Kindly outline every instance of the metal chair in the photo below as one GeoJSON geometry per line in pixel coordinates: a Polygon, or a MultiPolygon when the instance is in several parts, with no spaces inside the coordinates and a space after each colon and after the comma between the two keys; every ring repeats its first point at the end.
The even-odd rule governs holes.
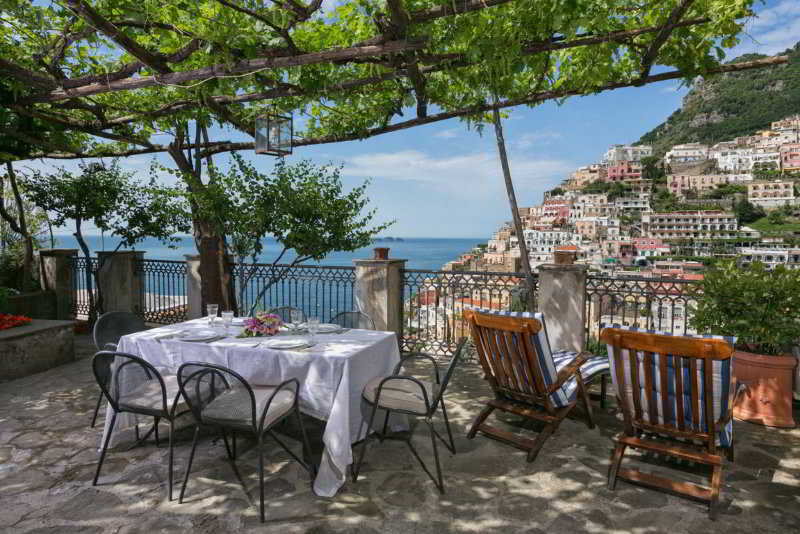
{"type": "Polygon", "coordinates": [[[443,397],[445,391],[466,343],[466,338],[462,338],[459,343],[441,382],[436,361],[432,356],[420,353],[409,354],[399,362],[391,376],[374,378],[366,386],[363,393],[363,399],[372,406],[367,435],[364,439],[358,461],[352,468],[353,482],[357,481],[377,409],[384,409],[386,413],[381,433],[376,433],[381,442],[385,439],[404,441],[429,477],[433,481],[440,493],[444,494],[444,487],[436,440],[437,437],[452,454],[456,453],[453,439],[443,397]],[[429,429],[434,455],[437,474],[435,479],[417,452],[412,443],[413,429],[407,437],[391,436],[387,434],[388,420],[392,412],[419,417],[424,417],[429,429]],[[420,380],[410,376],[399,374],[404,364],[414,358],[425,358],[433,363],[435,382],[420,380]],[[437,433],[432,424],[432,419],[440,403],[441,409],[449,439],[449,443],[437,433]]]}
{"type": "MultiPolygon", "coordinates": [[[[119,340],[122,336],[133,333],[145,330],[146,328],[144,321],[141,317],[135,314],[128,312],[114,311],[116,312],[108,312],[100,316],[95,323],[93,330],[93,339],[98,351],[106,351],[104,350],[116,351],[119,340]]],[[[98,396],[91,423],[91,428],[95,427],[103,395],[102,390],[98,396]]]]}
{"type": "Polygon", "coordinates": [[[274,314],[279,316],[284,323],[291,323],[292,321],[291,312],[294,311],[300,312],[302,316],[302,322],[307,322],[307,316],[301,309],[290,306],[281,306],[283,307],[272,308],[268,313],[274,314]]]}
{"type": "Polygon", "coordinates": [[[375,330],[375,325],[373,319],[366,314],[360,311],[347,311],[345,312],[341,312],[331,319],[331,324],[336,324],[344,328],[353,328],[360,329],[375,330]]]}
{"type": "Polygon", "coordinates": [[[93,357],[93,370],[96,380],[113,411],[112,418],[102,448],[93,482],[93,486],[97,484],[110,439],[118,414],[124,412],[154,417],[155,421],[154,429],[158,445],[158,424],[161,418],[169,420],[168,498],[172,501],[173,471],[173,435],[175,419],[189,410],[181,399],[178,378],[174,375],[161,375],[155,367],[141,358],[130,354],[110,351],[100,351],[93,357]]]}
{"type": "Polygon", "coordinates": [[[186,362],[178,370],[180,389],[195,419],[195,428],[192,446],[178,502],[183,501],[201,426],[218,428],[223,437],[229,458],[234,461],[236,457],[235,432],[251,433],[256,438],[259,457],[260,512],[261,523],[265,521],[264,494],[264,470],[263,447],[265,434],[270,436],[314,477],[315,471],[313,464],[304,462],[273,432],[273,427],[292,415],[296,416],[302,435],[304,456],[310,459],[310,448],[298,406],[298,395],[299,381],[295,378],[287,380],[277,386],[252,386],[236,372],[222,366],[197,362],[186,362]],[[233,435],[233,450],[228,446],[227,433],[229,429],[233,435]]]}

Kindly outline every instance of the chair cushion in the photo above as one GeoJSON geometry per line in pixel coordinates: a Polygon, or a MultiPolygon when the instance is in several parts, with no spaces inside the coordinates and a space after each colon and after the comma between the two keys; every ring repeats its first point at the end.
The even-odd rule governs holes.
{"type": "MultiPolygon", "coordinates": [[[[483,308],[471,308],[480,313],[502,316],[524,318],[531,318],[535,319],[541,323],[542,327],[539,332],[532,337],[532,343],[537,354],[545,385],[549,386],[555,383],[558,371],[553,357],[554,353],[551,348],[545,318],[543,313],[517,312],[505,311],[483,308]]],[[[563,386],[554,391],[550,396],[551,402],[557,407],[561,407],[565,406],[571,402],[569,391],[563,386]]]]}
{"type": "MultiPolygon", "coordinates": [[[[403,410],[416,413],[425,414],[428,410],[422,390],[419,385],[409,380],[399,379],[393,379],[386,382],[382,388],[378,404],[380,408],[403,410]]],[[[374,404],[378,389],[385,377],[376,377],[366,384],[363,394],[367,401],[374,404]]],[[[428,403],[432,403],[439,386],[428,381],[420,380],[427,394],[428,403]]]]}
{"type": "MultiPolygon", "coordinates": [[[[599,375],[610,372],[610,366],[608,357],[604,355],[590,357],[580,368],[581,376],[585,384],[590,382],[599,375]]],[[[552,356],[558,372],[570,363],[578,354],[578,352],[572,351],[555,351],[552,356]]],[[[577,381],[574,376],[566,381],[562,387],[566,393],[570,402],[574,399],[577,393],[577,381]]]]}
{"type": "MultiPolygon", "coordinates": [[[[712,403],[714,411],[713,417],[716,422],[731,409],[736,389],[735,378],[732,371],[732,358],[725,360],[713,360],[713,370],[712,403]]],[[[667,358],[668,378],[669,382],[666,386],[668,393],[669,413],[665,414],[661,402],[654,402],[657,414],[657,421],[650,421],[649,414],[648,394],[644,389],[644,380],[640,385],[639,395],[644,419],[650,423],[663,424],[665,420],[676,425],[677,403],[675,392],[675,358],[681,355],[662,355],[667,358]]],[[[612,345],[607,346],[613,385],[619,398],[633,407],[633,393],[629,350],[621,350],[625,380],[624,395],[620,395],[620,390],[615,369],[612,345]]],[[[691,420],[691,390],[685,386],[689,381],[689,371],[685,369],[681,380],[684,385],[684,393],[682,402],[684,410],[684,417],[688,426],[691,420]]],[[[661,386],[660,381],[659,365],[662,354],[653,353],[653,399],[660,399],[661,386]]],[[[722,447],[730,446],[733,439],[733,425],[732,420],[718,430],[717,444],[722,447]]],[[[672,333],[627,326],[601,324],[601,328],[609,327],[623,330],[673,336],[672,333]]],[[[686,338],[722,339],[734,346],[736,337],[712,335],[701,335],[683,334],[686,338]]],[[[705,400],[705,386],[703,380],[699,380],[700,386],[700,419],[704,420],[705,400]]],[[[704,362],[698,359],[697,366],[698,377],[702,377],[704,362]]],[[[641,367],[644,365],[644,352],[640,352],[636,355],[641,367]]],[[[643,376],[643,370],[640,366],[639,376],[643,376]]]]}
{"type": "MultiPolygon", "coordinates": [[[[259,420],[268,401],[277,388],[269,386],[252,386],[256,407],[256,421],[253,423],[252,405],[249,394],[244,387],[234,387],[222,393],[202,410],[201,414],[203,421],[214,424],[244,426],[251,427],[259,424],[259,420]]],[[[283,388],[275,395],[270,404],[264,422],[265,429],[292,410],[295,400],[294,390],[283,388]]]]}
{"type": "MultiPolygon", "coordinates": [[[[163,399],[161,386],[156,377],[145,381],[131,390],[120,396],[118,402],[120,406],[131,411],[144,410],[149,412],[156,411],[163,411],[163,399]]],[[[172,410],[173,403],[178,402],[174,412],[178,413],[187,409],[183,396],[179,396],[179,391],[178,379],[176,375],[162,375],[166,392],[167,410],[172,410]]]]}

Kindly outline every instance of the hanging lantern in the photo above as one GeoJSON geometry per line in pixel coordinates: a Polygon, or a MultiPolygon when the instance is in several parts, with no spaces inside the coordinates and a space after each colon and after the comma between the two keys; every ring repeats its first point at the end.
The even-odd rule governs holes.
{"type": "Polygon", "coordinates": [[[277,156],[284,156],[292,153],[293,121],[291,116],[284,116],[272,113],[268,113],[256,118],[255,131],[255,150],[256,154],[265,154],[277,156]]]}

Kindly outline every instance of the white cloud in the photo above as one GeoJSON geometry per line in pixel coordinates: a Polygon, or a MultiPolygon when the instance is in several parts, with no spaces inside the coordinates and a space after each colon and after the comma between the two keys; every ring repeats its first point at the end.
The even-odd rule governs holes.
{"type": "MultiPolygon", "coordinates": [[[[381,180],[406,181],[443,191],[459,196],[472,196],[485,194],[490,190],[496,190],[502,181],[502,170],[496,154],[489,152],[466,153],[452,156],[436,157],[418,150],[406,150],[397,152],[388,152],[357,155],[346,160],[345,173],[352,176],[373,178],[377,184],[381,180]]],[[[544,190],[562,180],[576,165],[571,162],[555,159],[518,156],[511,154],[510,165],[515,184],[521,190],[544,190]]]]}
{"type": "Polygon", "coordinates": [[[796,44],[800,38],[800,3],[796,0],[781,0],[772,6],[757,12],[757,15],[746,23],[744,33],[739,44],[729,53],[729,57],[735,57],[744,53],[757,53],[771,55],[782,52],[796,44]]]}
{"type": "Polygon", "coordinates": [[[451,139],[457,137],[463,130],[459,128],[448,128],[450,129],[441,130],[434,134],[434,137],[444,139],[451,139]]]}
{"type": "Polygon", "coordinates": [[[514,144],[517,149],[525,149],[537,146],[547,145],[556,140],[563,138],[563,135],[557,132],[547,131],[540,132],[531,132],[523,134],[514,144]]]}
{"type": "Polygon", "coordinates": [[[660,89],[660,92],[666,94],[672,94],[677,92],[681,89],[681,85],[670,85],[664,87],[660,89]]]}

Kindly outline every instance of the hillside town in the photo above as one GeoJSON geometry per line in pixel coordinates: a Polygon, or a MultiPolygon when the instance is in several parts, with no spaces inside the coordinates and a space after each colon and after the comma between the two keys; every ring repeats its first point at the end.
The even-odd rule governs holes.
{"type": "MultiPolygon", "coordinates": [[[[770,129],[710,145],[694,143],[673,146],[661,157],[654,156],[651,146],[611,145],[600,161],[575,170],[558,187],[545,193],[541,204],[518,209],[532,269],[553,262],[555,251],[573,251],[578,263],[587,264],[592,271],[617,276],[621,275],[694,280],[701,279],[704,267],[724,257],[745,264],[758,260],[772,267],[779,264],[800,270],[800,148],[800,113],[772,123],[770,129]]],[[[510,221],[495,231],[486,244],[481,244],[443,267],[444,271],[489,271],[515,273],[521,272],[519,238],[510,221]]]]}

